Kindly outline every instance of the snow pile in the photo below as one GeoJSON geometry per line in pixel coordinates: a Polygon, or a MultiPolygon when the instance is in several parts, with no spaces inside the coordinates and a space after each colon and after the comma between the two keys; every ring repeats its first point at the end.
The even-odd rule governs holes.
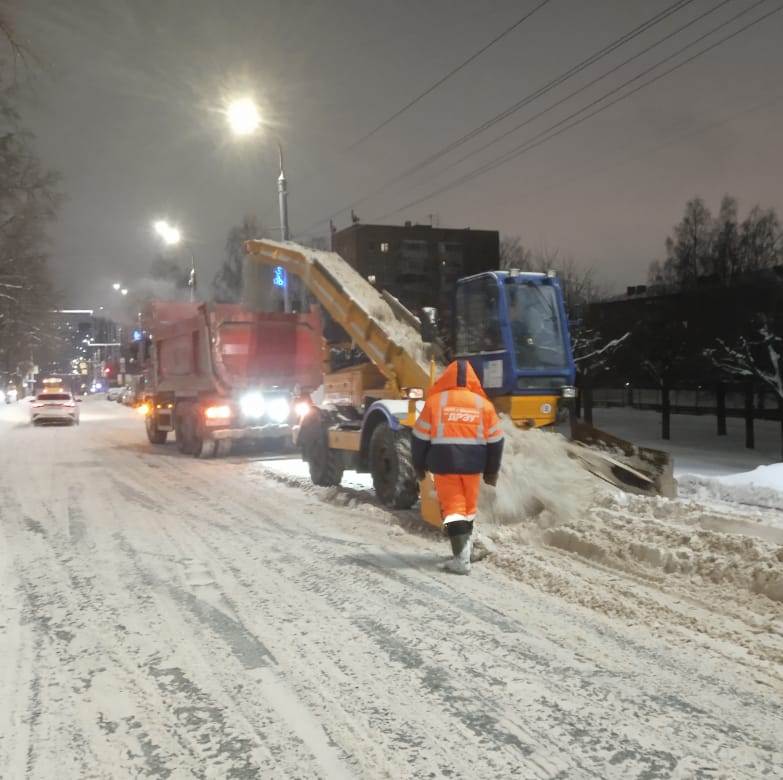
{"type": "Polygon", "coordinates": [[[350,266],[342,257],[332,252],[310,250],[303,247],[302,253],[321,266],[337,281],[353,302],[379,324],[393,342],[414,358],[425,372],[429,371],[430,354],[418,330],[406,321],[400,318],[379,291],[350,266]]]}
{"type": "Polygon", "coordinates": [[[597,489],[596,480],[568,455],[567,440],[560,434],[535,429],[522,431],[505,416],[502,422],[505,439],[502,467],[497,489],[483,489],[480,505],[480,520],[498,524],[517,524],[534,518],[539,525],[549,525],[578,518],[591,503],[597,489]]]}
{"type": "Polygon", "coordinates": [[[498,546],[495,564],[512,571],[524,569],[528,560],[525,551],[531,544],[552,547],[644,579],[679,577],[707,585],[722,584],[783,602],[783,534],[772,528],[753,535],[753,524],[693,502],[631,495],[613,489],[586,472],[568,453],[568,443],[561,435],[537,430],[519,430],[509,421],[503,422],[506,439],[503,465],[497,490],[483,489],[478,524],[498,546]]]}
{"type": "Polygon", "coordinates": [[[771,489],[779,492],[783,494],[783,463],[777,463],[772,465],[760,466],[752,471],[718,478],[719,481],[726,485],[748,486],[771,489]]]}
{"type": "MultiPolygon", "coordinates": [[[[722,477],[710,478],[693,475],[685,475],[679,479],[680,488],[684,494],[701,501],[717,500],[722,502],[747,505],[783,511],[783,462],[766,466],[760,466],[752,471],[722,477]]],[[[781,527],[783,527],[783,518],[781,518],[781,527]]]]}
{"type": "Polygon", "coordinates": [[[783,511],[783,493],[776,490],[748,485],[727,485],[719,478],[709,478],[690,475],[686,475],[678,479],[678,484],[682,495],[704,502],[713,500],[732,504],[766,508],[783,511]]]}

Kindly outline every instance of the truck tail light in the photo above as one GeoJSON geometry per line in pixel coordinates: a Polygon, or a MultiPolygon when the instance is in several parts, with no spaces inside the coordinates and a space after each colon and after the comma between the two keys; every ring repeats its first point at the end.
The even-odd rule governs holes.
{"type": "Polygon", "coordinates": [[[231,408],[227,405],[213,405],[205,408],[204,413],[205,417],[209,420],[226,420],[231,418],[231,408]]]}

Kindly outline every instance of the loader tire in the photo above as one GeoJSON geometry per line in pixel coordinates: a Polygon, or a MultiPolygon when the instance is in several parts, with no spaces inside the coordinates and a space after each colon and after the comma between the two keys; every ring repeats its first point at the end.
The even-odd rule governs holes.
{"type": "Polygon", "coordinates": [[[325,427],[319,425],[319,428],[310,432],[307,445],[304,452],[305,457],[308,462],[310,477],[314,485],[326,487],[339,486],[342,480],[344,468],[339,453],[329,448],[328,443],[328,433],[325,427]]]}
{"type": "Polygon", "coordinates": [[[399,509],[411,508],[418,498],[418,484],[413,468],[409,430],[394,430],[386,423],[380,423],[372,433],[369,446],[369,465],[375,491],[379,499],[384,505],[399,509]]]}
{"type": "Polygon", "coordinates": [[[145,422],[146,432],[150,443],[155,444],[165,444],[167,439],[168,432],[159,430],[156,423],[154,411],[153,413],[146,415],[145,422]]]}

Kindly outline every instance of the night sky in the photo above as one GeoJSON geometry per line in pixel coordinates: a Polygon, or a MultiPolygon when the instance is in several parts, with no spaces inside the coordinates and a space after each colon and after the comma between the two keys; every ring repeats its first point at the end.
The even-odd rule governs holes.
{"type": "MultiPolygon", "coordinates": [[[[504,30],[539,1],[387,0],[270,1],[258,0],[16,0],[8,9],[39,63],[22,75],[25,123],[36,133],[41,156],[62,174],[67,201],[52,234],[52,270],[70,305],[95,306],[109,302],[111,280],[140,285],[157,248],[150,221],[163,216],[176,223],[192,242],[204,288],[220,264],[227,230],[247,213],[256,213],[270,229],[276,228],[276,138],[285,147],[292,234],[327,234],[324,220],[468,132],[672,4],[672,0],[552,0],[484,54],[358,147],[353,143],[504,30]],[[227,98],[251,94],[258,100],[267,125],[255,139],[232,139],[221,112],[227,98]]],[[[454,162],[718,4],[717,0],[695,0],[661,23],[445,157],[354,207],[363,222],[437,219],[441,226],[486,228],[519,235],[528,245],[558,248],[616,288],[645,281],[648,261],[663,254],[664,239],[690,196],[703,195],[715,212],[725,191],[739,196],[742,214],[756,202],[783,211],[780,150],[783,125],[783,13],[778,13],[597,116],[485,174],[404,210],[395,211],[531,138],[744,9],[749,12],[650,76],[781,5],[780,0],[730,0],[704,19],[497,144],[454,166],[454,162]]],[[[334,218],[339,228],[349,223],[347,212],[334,218]]]]}

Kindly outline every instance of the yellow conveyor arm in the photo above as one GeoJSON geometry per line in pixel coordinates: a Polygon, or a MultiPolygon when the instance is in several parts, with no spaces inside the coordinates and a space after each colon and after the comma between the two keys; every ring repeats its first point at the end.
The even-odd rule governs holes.
{"type": "Polygon", "coordinates": [[[245,248],[250,261],[270,266],[279,266],[301,279],[305,286],[386,378],[388,387],[399,399],[404,397],[403,388],[428,388],[430,384],[430,361],[412,315],[393,299],[384,296],[336,253],[315,250],[290,242],[282,243],[266,239],[246,241],[245,248]]]}

